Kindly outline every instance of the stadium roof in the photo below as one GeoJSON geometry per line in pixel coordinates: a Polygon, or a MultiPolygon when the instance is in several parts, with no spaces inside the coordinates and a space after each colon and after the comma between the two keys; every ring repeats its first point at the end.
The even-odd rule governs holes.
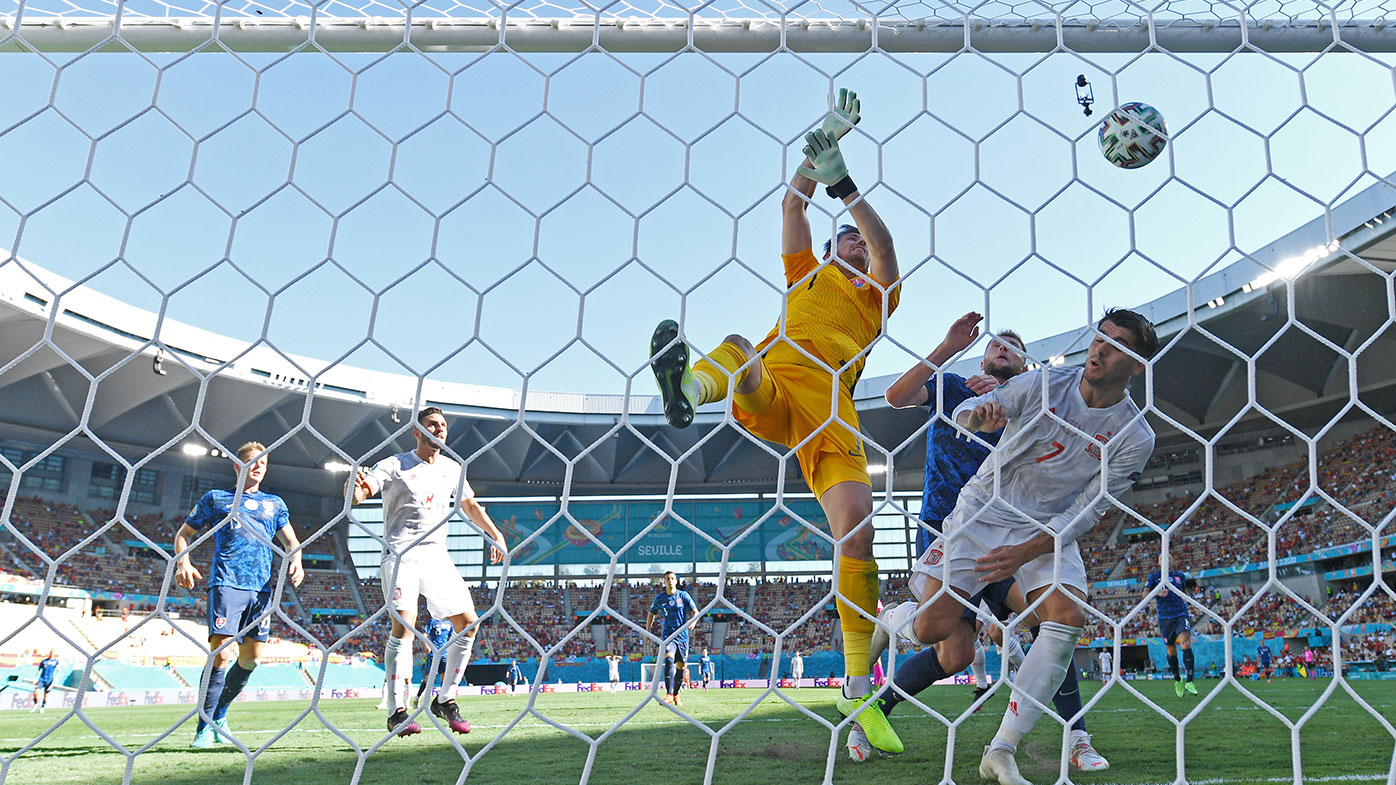
{"type": "MultiPolygon", "coordinates": [[[[734,426],[724,427],[720,408],[707,407],[687,431],[668,428],[654,397],[527,391],[442,382],[336,365],[314,376],[304,369],[325,367],[325,361],[291,356],[167,319],[71,283],[21,259],[0,266],[0,391],[6,406],[0,436],[41,444],[69,443],[91,449],[96,436],[128,462],[144,461],[157,451],[173,456],[184,442],[205,440],[227,447],[269,434],[286,434],[275,450],[279,481],[307,493],[338,495],[343,476],[325,470],[325,463],[372,459],[410,446],[410,414],[417,399],[441,406],[454,417],[448,445],[469,462],[471,484],[487,495],[558,493],[571,462],[574,493],[651,492],[670,483],[669,463],[657,455],[682,456],[674,486],[684,492],[771,490],[780,464],[764,447],[734,426]]],[[[1192,440],[1182,427],[1208,438],[1286,427],[1311,435],[1364,406],[1383,414],[1396,410],[1396,304],[1391,281],[1396,265],[1396,188],[1379,183],[1245,258],[1140,308],[1157,324],[1165,347],[1154,366],[1153,423],[1164,447],[1192,440]]],[[[881,397],[893,376],[862,380],[856,391],[864,432],[896,453],[896,487],[919,488],[925,412],[890,409],[881,397]]],[[[1049,365],[1080,363],[1093,333],[1087,328],[1036,341],[1028,346],[1030,356],[1049,365]]],[[[955,372],[972,373],[978,359],[952,365],[955,372]]],[[[787,477],[802,489],[792,460],[787,477]]],[[[1142,377],[1133,393],[1145,401],[1142,377]]]]}

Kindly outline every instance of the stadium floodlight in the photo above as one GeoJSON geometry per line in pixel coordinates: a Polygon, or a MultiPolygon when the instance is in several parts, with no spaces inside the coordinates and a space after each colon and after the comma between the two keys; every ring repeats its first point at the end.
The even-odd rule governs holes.
{"type": "Polygon", "coordinates": [[[186,443],[180,448],[184,454],[196,457],[202,457],[209,455],[209,449],[201,445],[193,443],[186,443]]]}
{"type": "Polygon", "coordinates": [[[1262,288],[1279,279],[1292,281],[1316,263],[1330,256],[1340,249],[1340,244],[1336,239],[1313,247],[1299,254],[1284,259],[1273,268],[1262,273],[1250,282],[1243,290],[1248,292],[1255,289],[1262,288]]]}
{"type": "Polygon", "coordinates": [[[328,471],[338,473],[346,472],[350,471],[352,467],[348,464],[332,460],[324,462],[323,468],[328,471]]]}

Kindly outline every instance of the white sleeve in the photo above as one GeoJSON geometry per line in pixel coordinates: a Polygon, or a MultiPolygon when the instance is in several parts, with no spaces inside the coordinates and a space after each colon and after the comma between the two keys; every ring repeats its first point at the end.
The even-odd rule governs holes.
{"type": "Polygon", "coordinates": [[[396,456],[391,456],[378,462],[366,474],[366,479],[373,494],[378,494],[397,471],[400,464],[396,456]]]}
{"type": "Polygon", "coordinates": [[[996,402],[1003,406],[1005,415],[1010,421],[1023,414],[1035,397],[1040,401],[1042,394],[1042,376],[1040,369],[1018,375],[996,388],[982,395],[966,399],[957,406],[952,415],[952,420],[957,421],[961,412],[970,412],[979,405],[996,402]]]}
{"type": "MultiPolygon", "coordinates": [[[[1152,431],[1140,416],[1130,428],[1129,441],[1107,447],[1108,456],[1105,471],[1109,496],[1117,497],[1130,488],[1152,454],[1155,439],[1152,431]]],[[[1101,489],[1101,478],[1098,473],[1067,510],[1047,521],[1047,526],[1056,533],[1058,541],[1065,545],[1073,542],[1095,525],[1110,504],[1109,498],[1101,489]]]]}
{"type": "Polygon", "coordinates": [[[460,496],[460,501],[463,502],[473,499],[476,495],[473,489],[467,480],[462,477],[461,480],[462,486],[460,496]]]}

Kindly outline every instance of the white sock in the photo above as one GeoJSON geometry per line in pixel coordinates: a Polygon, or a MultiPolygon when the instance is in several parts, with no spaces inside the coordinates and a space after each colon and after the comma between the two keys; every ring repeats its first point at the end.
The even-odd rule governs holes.
{"type": "Polygon", "coordinates": [[[388,678],[388,709],[391,714],[403,707],[404,688],[410,680],[412,663],[411,658],[411,638],[400,639],[389,635],[385,647],[384,665],[388,678]]]}
{"type": "Polygon", "coordinates": [[[860,698],[872,692],[872,679],[871,675],[852,676],[846,676],[846,682],[843,692],[845,697],[854,698],[860,698]]]}
{"type": "Polygon", "coordinates": [[[918,607],[918,603],[912,599],[901,603],[893,608],[887,615],[885,620],[889,628],[889,634],[895,639],[905,640],[915,646],[925,647],[917,638],[913,629],[913,621],[914,613],[918,607]]]}
{"type": "Polygon", "coordinates": [[[1000,647],[1001,651],[1008,662],[1011,668],[1018,669],[1022,667],[1026,655],[1020,641],[1017,636],[1006,630],[1004,633],[1004,645],[1000,647]]]}
{"type": "Polygon", "coordinates": [[[1037,639],[1018,670],[1009,705],[991,747],[1016,752],[1018,743],[1032,728],[1043,712],[1043,706],[1047,704],[1063,682],[1077,643],[1083,633],[1083,629],[1049,621],[1042,624],[1037,639]]]}
{"type": "Polygon", "coordinates": [[[443,701],[453,700],[456,696],[457,690],[469,661],[475,641],[475,636],[459,636],[448,643],[446,655],[446,665],[443,685],[439,699],[443,701]]]}
{"type": "Polygon", "coordinates": [[[977,688],[984,688],[988,686],[987,673],[985,665],[985,650],[977,636],[974,642],[974,656],[971,664],[971,668],[974,679],[974,683],[977,688]]]}

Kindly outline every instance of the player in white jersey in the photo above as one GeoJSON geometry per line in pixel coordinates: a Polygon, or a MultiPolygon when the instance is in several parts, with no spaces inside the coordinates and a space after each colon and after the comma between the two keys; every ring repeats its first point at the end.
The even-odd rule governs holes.
{"type": "Polygon", "coordinates": [[[620,687],[619,664],[622,660],[621,656],[617,654],[611,654],[605,658],[608,664],[608,673],[610,685],[611,692],[619,691],[620,687]]]}
{"type": "Polygon", "coordinates": [[[1019,375],[997,389],[960,403],[953,419],[969,432],[990,432],[1005,429],[994,452],[964,488],[938,539],[924,560],[925,597],[935,597],[912,621],[914,636],[926,647],[946,639],[960,624],[966,601],[984,586],[1015,576],[1030,603],[1036,602],[1041,629],[1016,676],[1007,713],[979,768],[982,778],[1006,785],[1030,785],[1019,773],[1014,755],[1018,741],[1029,731],[1064,678],[1085,623],[1086,574],[1075,540],[1096,524],[1110,500],[1129,488],[1153,451],[1154,434],[1126,391],[1130,380],[1159,349],[1153,325],[1136,312],[1113,308],[1100,320],[1083,368],[1044,368],[1019,375]]]}
{"type": "Polygon", "coordinates": [[[441,409],[428,406],[417,415],[416,449],[386,458],[366,472],[360,469],[354,478],[353,504],[382,492],[385,543],[380,573],[385,602],[389,605],[392,630],[385,647],[384,665],[388,676],[388,730],[402,737],[422,731],[419,725],[407,715],[405,687],[411,676],[413,635],[419,596],[424,597],[433,618],[450,620],[455,633],[447,645],[445,670],[440,694],[431,703],[431,712],[444,720],[455,733],[468,733],[471,725],[462,718],[454,699],[475,641],[476,614],[469,589],[445,547],[454,494],[462,510],[490,540],[490,563],[501,562],[506,545],[502,534],[476,499],[459,463],[440,452],[449,432],[441,409]]]}

